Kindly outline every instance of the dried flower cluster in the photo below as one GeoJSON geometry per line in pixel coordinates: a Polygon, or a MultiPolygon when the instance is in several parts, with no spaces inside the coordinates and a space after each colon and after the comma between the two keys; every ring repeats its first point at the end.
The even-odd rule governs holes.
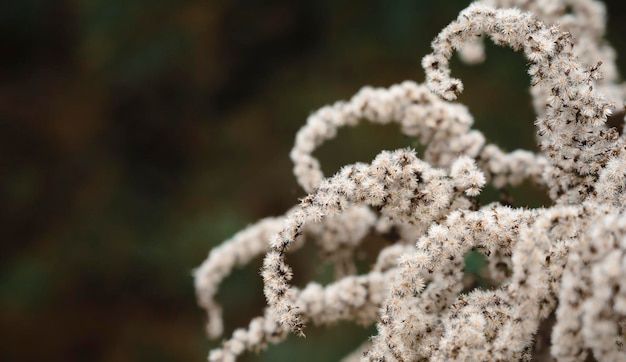
{"type": "Polygon", "coordinates": [[[344,319],[363,324],[377,323],[378,333],[345,360],[384,361],[436,360],[491,361],[527,360],[532,357],[533,340],[543,322],[554,315],[550,354],[559,361],[583,361],[591,354],[598,361],[626,361],[626,137],[604,124],[611,112],[623,112],[626,87],[617,83],[613,49],[604,41],[604,6],[592,0],[488,0],[468,6],[432,43],[433,52],[423,58],[426,85],[407,82],[384,89],[364,88],[350,100],[327,106],[312,114],[298,134],[291,155],[296,178],[309,195],[283,216],[261,220],[214,249],[194,274],[199,302],[208,312],[208,334],[213,339],[222,334],[221,310],[214,298],[220,281],[235,267],[265,253],[262,273],[267,309],[210,354],[209,361],[234,361],[238,355],[285,339],[290,330],[302,334],[306,323],[325,325],[344,319]],[[473,119],[464,106],[451,102],[464,87],[461,81],[450,76],[449,60],[456,50],[469,62],[483,59],[481,36],[524,53],[527,60],[541,152],[505,151],[487,141],[480,131],[471,129],[473,119]],[[420,157],[411,149],[381,152],[370,164],[350,164],[333,176],[325,179],[313,151],[325,141],[334,137],[338,128],[363,121],[398,124],[404,134],[415,138],[427,148],[420,157]],[[312,282],[302,289],[291,286],[292,272],[284,256],[311,238],[335,268],[336,280],[325,286],[312,282]],[[526,179],[546,187],[554,205],[541,209],[513,208],[497,203],[480,207],[474,200],[484,186],[491,183],[496,189],[519,184],[526,179]],[[353,254],[367,233],[394,229],[398,240],[381,251],[368,274],[356,275],[353,254]],[[463,291],[464,254],[474,249],[486,255],[488,275],[497,285],[488,290],[463,291]]]}

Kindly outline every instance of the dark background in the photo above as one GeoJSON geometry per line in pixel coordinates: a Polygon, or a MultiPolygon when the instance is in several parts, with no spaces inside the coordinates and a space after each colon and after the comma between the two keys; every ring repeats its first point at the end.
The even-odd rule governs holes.
{"type": "MultiPolygon", "coordinates": [[[[0,0],[0,222],[2,246],[0,266],[0,359],[8,361],[202,361],[217,342],[208,342],[204,333],[205,314],[196,305],[191,273],[213,246],[260,217],[281,214],[304,194],[292,177],[288,156],[295,134],[310,112],[325,104],[352,96],[362,85],[387,86],[406,79],[424,80],[419,59],[429,52],[429,43],[441,28],[454,19],[469,1],[334,1],[64,0],[0,0]]],[[[455,62],[453,71],[465,81],[466,91],[459,100],[469,106],[480,128],[490,140],[506,148],[534,148],[533,114],[530,105],[524,58],[506,49],[489,46],[486,63],[472,68],[455,62]]],[[[414,141],[401,135],[396,127],[363,125],[343,132],[317,152],[328,175],[345,163],[370,160],[380,150],[414,145],[414,141]]],[[[346,324],[330,329],[309,328],[307,340],[290,337],[288,342],[259,355],[262,361],[336,360],[375,331],[346,324]]],[[[227,334],[261,312],[264,303],[257,262],[228,278],[219,296],[225,307],[227,334]]],[[[609,40],[626,57],[626,17],[621,1],[609,4],[609,40]]],[[[328,271],[315,263],[315,249],[307,249],[292,259],[302,279],[324,279],[328,271]]],[[[528,187],[513,191],[518,205],[538,206],[546,202],[542,191],[528,187]]],[[[618,59],[620,72],[626,74],[624,57],[618,59]]]]}

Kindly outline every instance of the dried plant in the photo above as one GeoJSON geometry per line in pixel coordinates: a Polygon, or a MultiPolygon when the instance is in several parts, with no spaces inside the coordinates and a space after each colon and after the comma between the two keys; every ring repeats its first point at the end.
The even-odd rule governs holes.
{"type": "Polygon", "coordinates": [[[532,359],[533,341],[542,323],[554,315],[550,354],[559,361],[583,361],[590,355],[601,361],[625,361],[626,302],[626,137],[604,124],[611,113],[623,111],[626,88],[617,82],[613,51],[604,40],[604,6],[594,0],[492,1],[472,4],[438,35],[432,44],[433,52],[422,59],[427,84],[407,82],[384,89],[364,88],[350,100],[327,106],[312,114],[298,134],[291,155],[295,177],[309,195],[283,216],[259,221],[212,250],[194,274],[199,303],[208,311],[208,335],[214,339],[222,334],[221,310],[214,298],[220,281],[235,267],[265,253],[262,275],[268,308],[209,355],[211,361],[234,361],[239,354],[284,340],[290,331],[303,334],[306,323],[325,325],[341,320],[377,325],[378,333],[345,360],[384,361],[450,360],[497,361],[532,359]],[[473,120],[465,106],[450,102],[464,89],[461,81],[450,76],[449,60],[456,50],[469,62],[483,59],[482,37],[523,52],[527,59],[540,148],[538,153],[518,150],[508,153],[487,141],[480,131],[471,129],[473,120]],[[426,147],[420,158],[412,149],[381,152],[371,163],[347,165],[335,175],[325,179],[313,151],[325,141],[334,137],[338,128],[363,121],[399,124],[403,134],[414,137],[426,147]],[[291,286],[292,272],[284,256],[308,240],[313,238],[329,261],[335,263],[336,281],[324,286],[312,281],[302,289],[291,286]],[[496,203],[479,207],[475,198],[488,183],[499,189],[526,180],[545,186],[554,204],[541,209],[515,208],[496,203]],[[387,231],[396,229],[397,241],[381,251],[368,274],[355,275],[354,252],[370,230],[387,231]],[[463,291],[464,254],[474,249],[486,255],[488,276],[497,283],[492,289],[463,291]]]}

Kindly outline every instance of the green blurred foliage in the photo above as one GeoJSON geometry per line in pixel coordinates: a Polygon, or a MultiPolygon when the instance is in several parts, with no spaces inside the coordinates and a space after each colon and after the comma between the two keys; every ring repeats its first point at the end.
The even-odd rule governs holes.
{"type": "MultiPolygon", "coordinates": [[[[458,0],[442,2],[410,0],[355,2],[346,1],[170,0],[24,0],[0,2],[0,202],[0,221],[3,232],[0,271],[0,348],[5,361],[165,361],[204,360],[209,349],[219,343],[206,341],[203,327],[205,316],[196,305],[190,272],[204,259],[210,249],[246,225],[262,217],[281,214],[304,195],[291,176],[288,154],[295,134],[310,112],[325,104],[350,97],[363,85],[386,86],[406,79],[423,80],[419,63],[431,40],[469,2],[458,0]]],[[[529,101],[523,58],[510,50],[489,46],[487,63],[474,67],[454,63],[455,71],[467,84],[460,101],[469,105],[478,127],[493,141],[509,149],[534,147],[533,117],[529,101]]],[[[286,343],[244,360],[283,361],[335,361],[374,332],[373,327],[364,328],[345,323],[330,329],[307,328],[307,340],[290,337],[286,343]]],[[[342,131],[318,153],[328,175],[347,163],[370,160],[380,149],[420,145],[398,133],[397,127],[363,126],[342,131]]],[[[260,260],[228,277],[220,294],[229,333],[262,311],[264,303],[258,271],[260,260]]],[[[330,270],[316,262],[315,248],[309,247],[290,258],[300,280],[329,280],[330,270]]],[[[618,2],[611,2],[610,40],[620,49],[625,49],[624,12],[617,11],[618,2]]],[[[517,205],[538,206],[546,202],[544,191],[528,187],[510,191],[517,205]]],[[[481,202],[499,199],[493,190],[481,202]]]]}

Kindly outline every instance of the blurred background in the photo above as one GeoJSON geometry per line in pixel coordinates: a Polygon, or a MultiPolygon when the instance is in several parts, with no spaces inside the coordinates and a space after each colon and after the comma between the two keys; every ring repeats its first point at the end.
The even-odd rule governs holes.
{"type": "MultiPolygon", "coordinates": [[[[2,246],[0,269],[0,359],[7,361],[205,361],[209,349],[220,343],[207,340],[204,331],[205,313],[196,306],[191,273],[215,245],[261,217],[282,214],[304,194],[293,179],[288,154],[296,132],[310,112],[328,103],[351,97],[362,85],[386,86],[408,79],[423,81],[420,58],[429,52],[429,41],[470,2],[408,0],[355,2],[342,0],[301,1],[219,0],[4,0],[0,4],[0,222],[2,246]]],[[[459,100],[469,106],[478,127],[494,142],[510,150],[517,148],[535,149],[533,123],[524,58],[510,50],[489,45],[485,64],[473,67],[454,62],[454,72],[463,79],[467,88],[459,100]]],[[[308,328],[306,341],[295,337],[258,355],[248,355],[242,360],[283,361],[336,361],[375,331],[345,323],[330,329],[308,328]]],[[[344,130],[317,153],[328,176],[347,163],[370,160],[382,149],[416,146],[415,141],[401,135],[396,127],[364,125],[344,130]]],[[[263,300],[258,261],[228,277],[218,298],[225,305],[226,334],[262,312],[263,300]]],[[[609,1],[609,39],[621,55],[626,56],[626,16],[621,1],[609,1]]],[[[324,280],[329,274],[325,266],[316,263],[315,248],[306,249],[292,259],[301,280],[324,280]]],[[[528,186],[512,191],[515,205],[539,206],[547,202],[544,191],[528,186]]],[[[620,74],[626,74],[625,57],[619,57],[620,74]]]]}

